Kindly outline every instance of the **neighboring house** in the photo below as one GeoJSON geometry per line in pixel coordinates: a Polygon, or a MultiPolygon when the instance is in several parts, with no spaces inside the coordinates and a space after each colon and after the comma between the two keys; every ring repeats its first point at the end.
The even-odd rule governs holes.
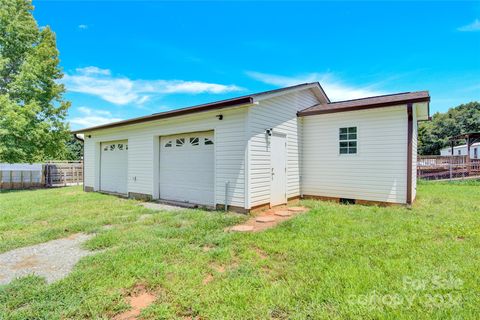
{"type": "Polygon", "coordinates": [[[331,103],[319,83],[308,83],[280,89],[146,116],[75,131],[85,134],[84,163],[85,168],[84,187],[86,191],[100,191],[123,194],[136,198],[172,200],[220,208],[227,204],[230,209],[243,212],[262,207],[281,205],[294,198],[312,197],[361,202],[409,204],[415,199],[416,179],[417,121],[428,120],[430,96],[426,91],[404,93],[331,103]]]}
{"type": "MultiPolygon", "coordinates": [[[[470,148],[470,158],[474,159],[478,159],[480,156],[480,142],[478,143],[473,143],[470,148]]],[[[461,146],[456,146],[455,145],[453,154],[456,155],[467,155],[467,145],[459,145],[461,146]]],[[[451,147],[447,147],[440,150],[440,154],[443,156],[450,156],[451,154],[451,147]]]]}

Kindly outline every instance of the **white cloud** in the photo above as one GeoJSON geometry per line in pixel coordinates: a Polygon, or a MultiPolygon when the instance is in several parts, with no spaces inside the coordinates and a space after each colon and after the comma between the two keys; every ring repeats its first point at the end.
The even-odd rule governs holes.
{"type": "Polygon", "coordinates": [[[476,19],[473,23],[460,27],[456,30],[464,32],[480,31],[480,20],[478,19],[476,19]]]}
{"type": "Polygon", "coordinates": [[[80,24],[79,26],[78,24],[78,28],[83,30],[88,29],[88,25],[84,24],[80,24]]]}
{"type": "Polygon", "coordinates": [[[321,85],[332,102],[333,101],[337,101],[354,99],[380,95],[385,93],[371,88],[370,86],[361,88],[346,84],[337,79],[331,74],[327,73],[323,74],[319,73],[310,73],[292,77],[279,75],[269,74],[251,71],[247,71],[247,75],[256,80],[269,84],[281,87],[290,86],[303,83],[318,81],[321,85]]]}
{"type": "Polygon", "coordinates": [[[78,74],[87,75],[104,75],[108,76],[111,75],[111,71],[108,69],[103,69],[93,66],[89,66],[87,67],[81,68],[77,68],[76,70],[78,74]]]}
{"type": "Polygon", "coordinates": [[[218,94],[239,91],[244,89],[235,85],[226,85],[196,81],[174,80],[133,80],[126,77],[116,77],[112,75],[110,70],[91,66],[89,67],[76,69],[75,74],[65,74],[62,81],[65,85],[68,91],[75,92],[84,93],[97,96],[106,101],[119,105],[123,105],[131,103],[138,104],[144,103],[153,96],[159,95],[185,93],[190,94],[198,94],[203,93],[218,94]]]}
{"type": "Polygon", "coordinates": [[[86,107],[78,107],[77,110],[82,116],[75,117],[70,119],[70,123],[80,127],[90,127],[104,124],[124,120],[120,118],[113,117],[110,111],[104,110],[99,110],[93,109],[86,107]]]}

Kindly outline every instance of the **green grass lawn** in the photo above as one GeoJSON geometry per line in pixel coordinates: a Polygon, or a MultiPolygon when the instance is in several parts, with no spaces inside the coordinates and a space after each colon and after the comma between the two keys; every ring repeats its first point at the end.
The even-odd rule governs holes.
{"type": "Polygon", "coordinates": [[[123,299],[136,285],[142,284],[157,295],[157,301],[142,312],[144,319],[180,318],[225,319],[412,319],[436,318],[477,319],[480,312],[480,182],[462,183],[420,183],[417,200],[411,210],[401,207],[386,208],[337,204],[317,201],[304,201],[311,211],[261,233],[225,233],[223,229],[246,218],[238,215],[196,210],[174,213],[156,212],[137,206],[137,202],[95,193],[83,193],[79,187],[45,190],[0,193],[0,252],[67,236],[77,232],[98,233],[84,246],[99,253],[82,259],[67,278],[49,285],[41,278],[33,276],[20,279],[0,288],[0,319],[61,319],[108,318],[128,308],[123,299]],[[141,214],[152,214],[150,218],[138,220],[141,214]],[[205,284],[204,279],[210,275],[213,279],[205,284]],[[114,225],[111,229],[103,229],[102,225],[114,225]]]}

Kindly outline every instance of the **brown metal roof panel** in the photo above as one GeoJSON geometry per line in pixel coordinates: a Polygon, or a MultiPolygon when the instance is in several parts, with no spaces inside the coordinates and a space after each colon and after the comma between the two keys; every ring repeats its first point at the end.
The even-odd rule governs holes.
{"type": "Polygon", "coordinates": [[[338,112],[351,111],[373,108],[377,107],[392,106],[400,104],[420,102],[430,102],[430,97],[428,91],[420,91],[418,92],[409,92],[385,95],[351,100],[341,101],[325,104],[318,104],[299,112],[299,116],[304,116],[318,114],[338,112]]]}

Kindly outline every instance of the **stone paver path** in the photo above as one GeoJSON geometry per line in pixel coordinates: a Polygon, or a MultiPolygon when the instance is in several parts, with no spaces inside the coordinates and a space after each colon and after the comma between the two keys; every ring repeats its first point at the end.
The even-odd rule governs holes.
{"type": "Polygon", "coordinates": [[[240,232],[255,232],[262,231],[266,229],[275,227],[279,223],[291,219],[296,215],[308,211],[308,209],[304,207],[276,207],[278,208],[273,208],[266,211],[262,212],[246,221],[245,223],[238,225],[225,229],[225,231],[240,232]]]}
{"type": "Polygon", "coordinates": [[[0,285],[7,284],[16,278],[32,274],[45,277],[48,283],[58,280],[66,276],[72,269],[75,264],[83,257],[95,253],[81,248],[81,244],[94,236],[80,233],[74,234],[66,238],[58,239],[35,245],[16,249],[0,254],[0,285]]]}

